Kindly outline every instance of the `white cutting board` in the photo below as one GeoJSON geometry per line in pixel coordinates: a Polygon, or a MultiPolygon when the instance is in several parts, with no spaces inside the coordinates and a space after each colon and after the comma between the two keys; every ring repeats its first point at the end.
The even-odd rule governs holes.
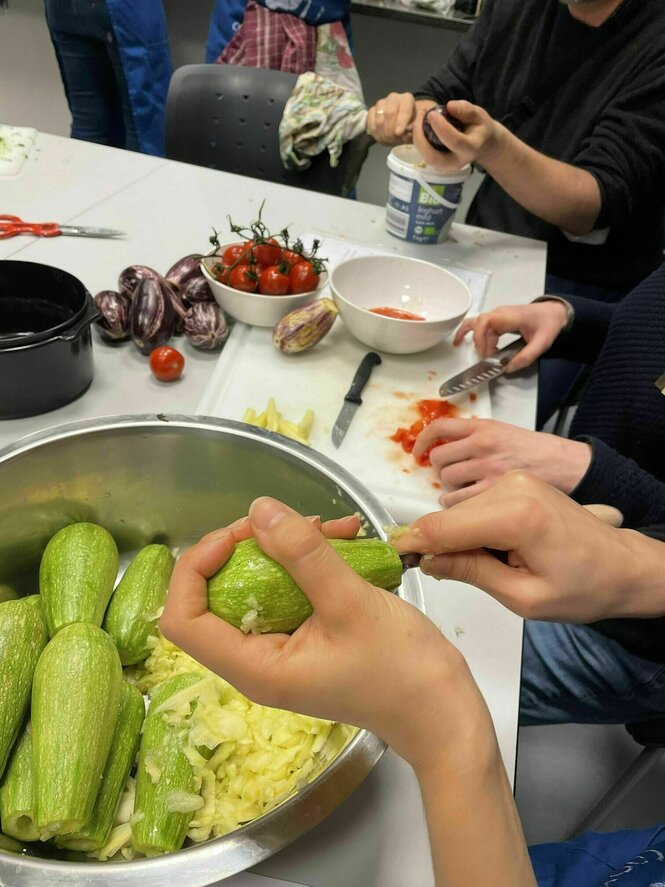
{"type": "MultiPolygon", "coordinates": [[[[339,318],[325,338],[314,348],[300,355],[285,356],[273,346],[271,329],[236,324],[197,408],[198,414],[242,421],[248,407],[262,413],[272,396],[285,419],[298,423],[309,407],[315,411],[315,422],[310,437],[312,447],[334,460],[357,477],[378,498],[397,522],[403,523],[440,508],[438,498],[442,492],[431,467],[421,467],[390,438],[399,426],[407,427],[420,418],[414,403],[425,398],[438,399],[439,384],[479,360],[470,344],[455,349],[448,341],[421,354],[401,355],[381,354],[383,363],[375,368],[362,394],[362,402],[339,450],[332,444],[331,431],[355,373],[368,348],[352,337],[339,318]]],[[[340,262],[359,255],[382,254],[379,250],[311,233],[303,238],[307,243],[317,236],[321,241],[320,255],[325,255],[330,271],[340,262]]],[[[471,314],[480,311],[490,274],[464,266],[440,263],[465,281],[473,294],[471,314]]],[[[485,384],[469,394],[449,399],[460,407],[460,416],[492,417],[489,390],[485,384]]],[[[329,287],[321,295],[330,296],[329,287]]]]}
{"type": "MultiPolygon", "coordinates": [[[[296,356],[287,356],[275,350],[270,329],[236,325],[198,406],[198,414],[241,421],[249,406],[258,413],[264,410],[270,397],[274,398],[279,411],[290,421],[299,422],[308,407],[315,411],[315,420],[310,439],[313,447],[336,461],[353,474],[376,495],[397,522],[402,523],[439,508],[438,497],[441,493],[431,468],[418,467],[412,456],[389,438],[399,426],[409,426],[419,417],[413,404],[424,398],[438,398],[438,385],[478,359],[470,348],[455,349],[448,342],[421,354],[401,356],[382,354],[383,363],[375,369],[362,395],[363,403],[356,413],[341,447],[336,450],[331,441],[332,428],[359,363],[369,349],[351,337],[339,319],[324,340],[312,350],[296,356]]],[[[461,415],[492,416],[487,385],[475,389],[473,403],[466,394],[450,400],[462,407],[461,415]]]]}

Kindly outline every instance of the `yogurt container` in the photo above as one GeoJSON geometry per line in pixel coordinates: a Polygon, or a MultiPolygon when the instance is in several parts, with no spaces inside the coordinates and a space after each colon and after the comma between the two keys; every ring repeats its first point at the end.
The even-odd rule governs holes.
{"type": "Polygon", "coordinates": [[[446,240],[456,210],[460,202],[463,185],[471,172],[469,165],[453,173],[445,173],[424,164],[418,151],[413,145],[401,145],[392,149],[387,159],[389,172],[388,199],[386,209],[386,229],[395,236],[414,243],[433,244],[446,240]]]}

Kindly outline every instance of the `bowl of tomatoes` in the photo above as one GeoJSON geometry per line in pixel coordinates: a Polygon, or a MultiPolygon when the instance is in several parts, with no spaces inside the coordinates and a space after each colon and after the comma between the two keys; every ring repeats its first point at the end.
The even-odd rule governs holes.
{"type": "Polygon", "coordinates": [[[322,260],[316,256],[318,244],[307,250],[299,240],[292,244],[282,237],[260,237],[217,244],[214,253],[203,258],[201,264],[203,273],[208,281],[216,301],[224,311],[239,321],[253,326],[272,327],[285,315],[299,306],[316,298],[327,281],[327,275],[322,260]]]}

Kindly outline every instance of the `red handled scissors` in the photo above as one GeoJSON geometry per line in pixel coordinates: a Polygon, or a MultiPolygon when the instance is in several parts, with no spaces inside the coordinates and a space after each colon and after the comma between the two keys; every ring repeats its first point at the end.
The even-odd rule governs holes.
{"type": "Polygon", "coordinates": [[[123,236],[125,232],[111,229],[79,226],[63,225],[54,222],[38,223],[31,223],[25,222],[17,216],[5,214],[0,214],[0,239],[6,239],[23,234],[28,234],[39,237],[53,237],[61,235],[74,236],[109,238],[123,236]]]}

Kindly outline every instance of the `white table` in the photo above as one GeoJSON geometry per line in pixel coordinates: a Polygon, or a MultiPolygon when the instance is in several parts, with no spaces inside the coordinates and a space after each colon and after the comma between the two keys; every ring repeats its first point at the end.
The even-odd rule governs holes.
{"type": "MultiPolygon", "coordinates": [[[[264,222],[278,229],[289,223],[294,234],[312,231],[423,258],[442,256],[492,273],[484,306],[528,301],[543,292],[546,250],[541,242],[457,225],[450,243],[433,247],[410,246],[386,234],[382,208],[52,136],[39,135],[38,149],[15,181],[0,184],[3,210],[37,221],[54,220],[124,229],[129,235],[122,242],[68,238],[33,240],[24,237],[2,242],[1,258],[16,258],[56,265],[79,277],[92,292],[114,287],[118,272],[130,263],[144,263],[164,272],[179,256],[205,249],[213,225],[227,232],[226,214],[242,224],[255,217],[265,198],[264,222]]],[[[318,887],[431,887],[433,880],[426,829],[417,786],[410,768],[389,750],[360,789],[320,826],[257,868],[257,872],[318,887]]],[[[458,583],[423,581],[428,615],[464,652],[492,713],[505,765],[512,781],[515,766],[522,631],[522,621],[477,590],[458,583]]],[[[124,413],[192,413],[201,395],[216,359],[185,346],[187,378],[175,386],[163,386],[151,379],[145,361],[131,345],[112,348],[100,344],[95,333],[95,380],[86,396],[52,413],[22,420],[0,422],[0,447],[29,432],[77,419],[124,413]]],[[[497,382],[493,394],[493,414],[500,419],[533,428],[535,412],[535,376],[497,382]]]]}

